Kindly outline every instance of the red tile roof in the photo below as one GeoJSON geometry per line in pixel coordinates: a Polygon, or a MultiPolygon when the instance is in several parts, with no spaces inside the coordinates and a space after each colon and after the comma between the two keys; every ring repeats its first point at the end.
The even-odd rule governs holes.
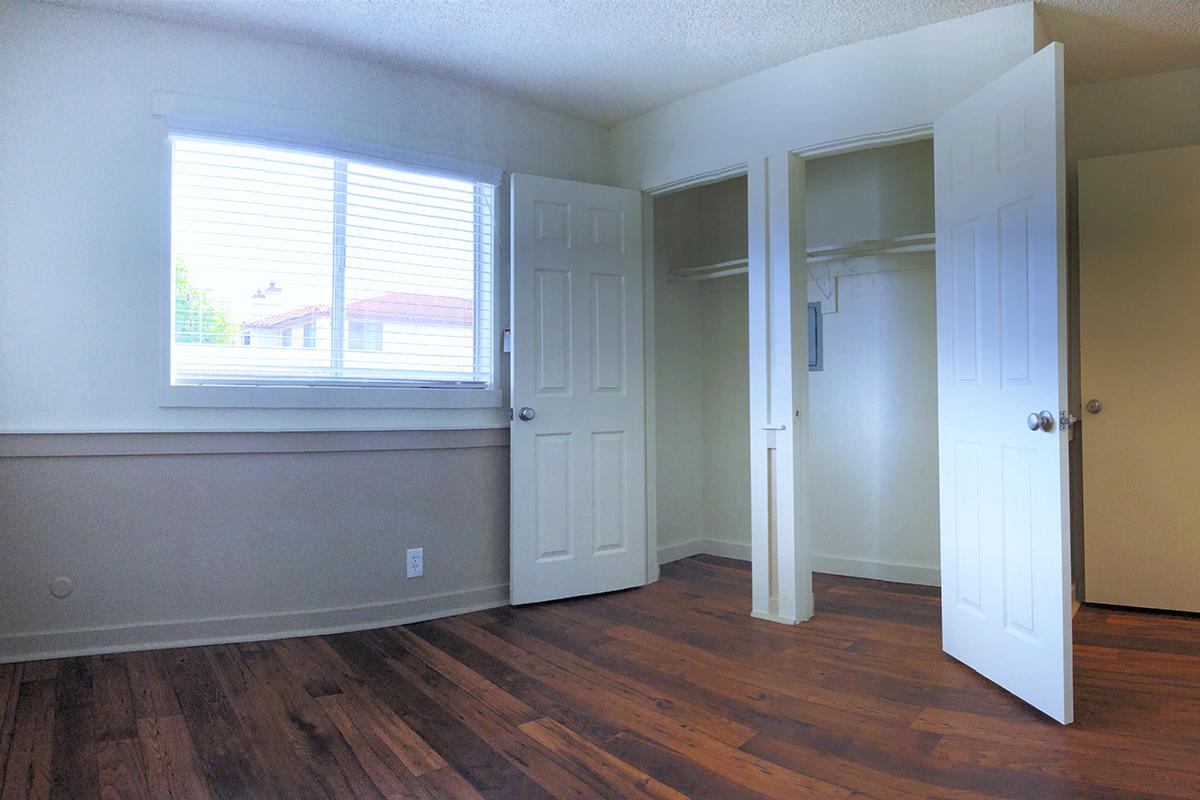
{"type": "MultiPolygon", "coordinates": [[[[346,308],[348,318],[387,321],[464,326],[471,325],[473,318],[473,301],[465,298],[398,292],[394,292],[349,302],[346,308]]],[[[247,320],[242,326],[250,328],[276,328],[288,323],[331,316],[330,307],[324,304],[306,306],[247,320]]]]}

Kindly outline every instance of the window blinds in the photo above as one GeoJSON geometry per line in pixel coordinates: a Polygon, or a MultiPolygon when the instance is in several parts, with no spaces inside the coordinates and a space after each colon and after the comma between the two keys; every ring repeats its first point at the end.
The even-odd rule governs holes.
{"type": "Polygon", "coordinates": [[[405,170],[401,166],[319,152],[189,135],[171,137],[171,232],[174,305],[171,350],[173,384],[378,385],[424,387],[485,387],[492,383],[492,320],[493,188],[490,184],[405,170]]]}

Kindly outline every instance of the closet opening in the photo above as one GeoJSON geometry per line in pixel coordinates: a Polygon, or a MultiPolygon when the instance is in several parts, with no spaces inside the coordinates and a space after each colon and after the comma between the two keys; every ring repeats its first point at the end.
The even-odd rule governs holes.
{"type": "Polygon", "coordinates": [[[661,563],[702,552],[749,560],[751,543],[749,367],[747,179],[742,175],[653,197],[653,286],[654,460],[653,512],[661,563]]]}
{"type": "Polygon", "coordinates": [[[805,160],[805,214],[809,302],[817,317],[816,362],[810,347],[809,497],[814,572],[928,585],[940,584],[937,380],[934,262],[934,176],[931,139],[805,160]]]}

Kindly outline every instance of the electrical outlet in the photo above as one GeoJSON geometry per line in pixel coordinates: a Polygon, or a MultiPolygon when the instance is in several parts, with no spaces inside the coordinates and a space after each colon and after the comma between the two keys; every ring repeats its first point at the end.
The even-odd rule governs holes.
{"type": "Polygon", "coordinates": [[[412,548],[407,550],[406,555],[406,577],[409,578],[419,577],[423,575],[423,548],[412,548]]]}

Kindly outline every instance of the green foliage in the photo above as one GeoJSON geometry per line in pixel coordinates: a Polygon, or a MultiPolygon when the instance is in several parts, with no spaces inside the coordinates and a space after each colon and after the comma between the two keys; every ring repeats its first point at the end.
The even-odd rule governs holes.
{"type": "Polygon", "coordinates": [[[176,343],[228,344],[235,344],[240,330],[238,325],[210,299],[208,290],[195,286],[190,279],[186,264],[182,258],[177,258],[175,264],[175,315],[174,330],[176,343]]]}

